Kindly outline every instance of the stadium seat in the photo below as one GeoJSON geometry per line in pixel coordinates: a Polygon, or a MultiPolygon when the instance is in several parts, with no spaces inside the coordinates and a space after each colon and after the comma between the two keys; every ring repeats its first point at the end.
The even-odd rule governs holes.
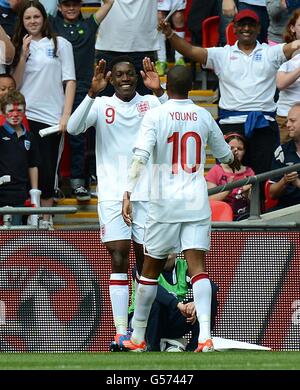
{"type": "Polygon", "coordinates": [[[226,28],[226,43],[229,45],[234,45],[237,39],[237,38],[234,32],[234,23],[232,22],[228,24],[226,28]]]}
{"type": "Polygon", "coordinates": [[[265,196],[265,200],[264,205],[265,207],[265,211],[269,211],[267,210],[274,207],[278,204],[278,200],[276,199],[272,199],[270,196],[270,187],[271,183],[268,179],[265,183],[264,190],[265,196]]]}
{"type": "Polygon", "coordinates": [[[230,205],[227,203],[223,201],[215,200],[209,200],[212,213],[212,221],[233,221],[233,211],[230,205]]]}
{"type": "MultiPolygon", "coordinates": [[[[203,21],[202,26],[202,47],[205,48],[213,47],[218,46],[220,37],[219,29],[220,23],[220,17],[218,16],[213,16],[208,18],[207,18],[203,21]]],[[[207,70],[202,70],[202,89],[207,89],[207,70]]]]}
{"type": "Polygon", "coordinates": [[[211,47],[218,46],[219,42],[220,34],[219,32],[220,18],[219,16],[213,16],[208,18],[207,18],[203,21],[202,26],[202,47],[207,48],[211,47]]]}

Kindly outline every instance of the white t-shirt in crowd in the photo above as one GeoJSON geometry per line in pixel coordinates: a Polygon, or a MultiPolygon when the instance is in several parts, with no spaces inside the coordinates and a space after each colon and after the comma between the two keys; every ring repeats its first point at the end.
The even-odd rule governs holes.
{"type": "MultiPolygon", "coordinates": [[[[223,47],[208,48],[208,57],[206,67],[213,69],[219,79],[220,91],[221,98],[219,104],[220,108],[228,110],[239,111],[263,111],[272,112],[276,110],[276,105],[274,101],[274,97],[276,89],[276,77],[277,71],[282,63],[286,60],[283,49],[284,44],[279,44],[271,47],[266,44],[260,44],[258,41],[255,49],[248,55],[241,51],[236,42],[234,46],[227,45],[223,47]]],[[[243,123],[246,119],[245,115],[244,117],[234,117],[226,121],[220,121],[220,123],[243,123]]]]}
{"type": "Polygon", "coordinates": [[[149,205],[148,217],[153,220],[166,223],[173,223],[203,220],[209,217],[211,213],[208,199],[207,186],[204,176],[204,169],[206,158],[206,145],[208,145],[216,158],[231,160],[232,156],[231,149],[224,139],[222,132],[208,111],[194,104],[190,99],[182,100],[171,99],[164,104],[146,113],[141,126],[138,140],[135,144],[136,148],[149,152],[153,159],[153,175],[151,179],[151,195],[149,205]]]}
{"type": "Polygon", "coordinates": [[[265,8],[266,4],[266,1],[264,0],[242,0],[244,1],[240,1],[238,2],[242,2],[244,3],[253,5],[258,6],[264,6],[265,8]]]}
{"type": "Polygon", "coordinates": [[[76,80],[73,53],[72,44],[62,37],[57,38],[58,42],[57,57],[54,56],[54,45],[52,40],[45,37],[38,41],[32,40],[30,44],[30,54],[26,63],[22,84],[20,90],[24,94],[26,101],[26,115],[28,119],[52,125],[58,124],[63,112],[65,95],[64,97],[63,81],[76,80]]]}
{"type": "MultiPolygon", "coordinates": [[[[281,116],[287,116],[289,110],[295,103],[300,101],[300,79],[298,78],[295,82],[288,87],[280,91],[279,96],[277,103],[277,114],[281,116]]],[[[299,69],[300,65],[300,53],[288,61],[281,65],[278,71],[281,72],[291,72],[297,69],[299,69]]]]}
{"type": "MultiPolygon", "coordinates": [[[[94,100],[87,96],[73,114],[69,120],[67,129],[70,134],[79,134],[93,125],[96,129],[96,158],[99,200],[102,201],[119,201],[123,199],[123,195],[127,185],[127,173],[131,160],[133,148],[137,138],[140,125],[144,114],[149,110],[161,104],[159,99],[152,95],[148,95],[142,96],[137,93],[131,101],[127,102],[120,100],[115,94],[111,97],[98,97],[94,100]]],[[[149,199],[149,186],[148,182],[149,176],[143,181],[139,182],[133,195],[132,200],[144,201],[149,199]]],[[[166,95],[163,95],[161,102],[166,99],[166,95]]]]}
{"type": "Polygon", "coordinates": [[[157,1],[141,0],[115,0],[113,5],[110,11],[100,25],[98,31],[95,48],[104,51],[112,51],[128,53],[128,52],[155,51],[160,49],[158,40],[157,25],[157,1]]]}
{"type": "Polygon", "coordinates": [[[186,0],[158,0],[158,8],[156,9],[163,11],[171,11],[176,5],[176,9],[179,10],[184,10],[186,7],[186,0]]]}

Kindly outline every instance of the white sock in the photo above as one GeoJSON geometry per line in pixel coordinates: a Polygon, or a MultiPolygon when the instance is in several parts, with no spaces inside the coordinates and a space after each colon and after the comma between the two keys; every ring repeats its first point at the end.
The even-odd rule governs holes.
{"type": "Polygon", "coordinates": [[[210,282],[206,273],[200,273],[202,274],[195,275],[192,279],[192,284],[194,299],[195,306],[200,329],[198,341],[203,343],[206,339],[211,338],[210,328],[211,324],[211,301],[212,291],[210,282]]]}
{"type": "MultiPolygon", "coordinates": [[[[185,36],[185,31],[177,31],[176,29],[176,33],[179,37],[184,38],[185,36]]],[[[184,56],[180,53],[176,51],[175,52],[175,62],[178,61],[179,57],[180,58],[184,56]]]]}
{"type": "Polygon", "coordinates": [[[139,344],[145,340],[145,333],[148,319],[152,305],[156,297],[158,280],[153,279],[149,279],[142,276],[140,277],[139,286],[136,294],[135,309],[132,323],[133,325],[133,331],[131,339],[135,344],[139,344]]]}
{"type": "Polygon", "coordinates": [[[117,334],[126,334],[128,325],[128,311],[129,297],[128,278],[127,274],[123,273],[112,273],[110,277],[109,286],[109,290],[112,308],[113,316],[117,334]]]}
{"type": "Polygon", "coordinates": [[[158,57],[158,61],[166,62],[166,48],[165,35],[160,32],[158,33],[160,48],[157,52],[158,57]]]}

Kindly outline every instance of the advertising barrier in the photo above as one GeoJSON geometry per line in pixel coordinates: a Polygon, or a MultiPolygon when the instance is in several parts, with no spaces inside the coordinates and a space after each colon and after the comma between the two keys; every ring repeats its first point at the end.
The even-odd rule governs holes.
{"type": "MultiPolygon", "coordinates": [[[[0,352],[54,352],[107,351],[114,334],[114,330],[109,297],[108,284],[110,273],[110,259],[107,251],[100,241],[99,231],[1,231],[0,238],[0,352]]],[[[220,290],[218,295],[219,305],[217,323],[214,332],[215,336],[267,346],[275,350],[300,350],[300,233],[296,231],[212,231],[212,246],[207,258],[207,266],[211,279],[219,285],[220,290]]],[[[134,260],[131,254],[131,265],[134,260]]]]}

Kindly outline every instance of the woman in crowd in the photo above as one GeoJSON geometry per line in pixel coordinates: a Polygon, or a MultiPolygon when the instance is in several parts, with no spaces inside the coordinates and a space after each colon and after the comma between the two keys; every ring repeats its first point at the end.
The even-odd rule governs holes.
{"type": "MultiPolygon", "coordinates": [[[[39,169],[39,186],[42,192],[41,199],[41,207],[53,207],[53,201],[56,173],[59,158],[59,147],[62,140],[62,133],[66,130],[67,122],[71,113],[76,87],[74,63],[72,45],[64,38],[55,36],[51,29],[45,9],[39,1],[35,0],[29,1],[25,0],[23,6],[20,11],[13,40],[16,50],[14,74],[17,86],[24,95],[26,100],[26,114],[29,121],[30,128],[36,137],[41,155],[41,165],[39,169]],[[43,138],[39,137],[39,130],[54,125],[59,125],[60,132],[43,138]]],[[[41,227],[46,229],[52,227],[48,215],[44,215],[41,227]]]]}
{"type": "MultiPolygon", "coordinates": [[[[251,185],[246,185],[239,188],[235,188],[230,191],[225,191],[208,197],[211,199],[225,201],[233,208],[234,220],[242,219],[247,217],[249,213],[249,198],[251,189],[251,185]]],[[[222,163],[216,165],[210,169],[206,176],[206,178],[208,189],[242,179],[246,177],[254,175],[254,171],[250,167],[242,165],[239,170],[234,172],[227,164],[222,163]]],[[[232,152],[234,153],[241,162],[245,154],[246,142],[245,138],[241,135],[236,133],[230,133],[225,136],[226,141],[231,147],[232,152]]]]}

